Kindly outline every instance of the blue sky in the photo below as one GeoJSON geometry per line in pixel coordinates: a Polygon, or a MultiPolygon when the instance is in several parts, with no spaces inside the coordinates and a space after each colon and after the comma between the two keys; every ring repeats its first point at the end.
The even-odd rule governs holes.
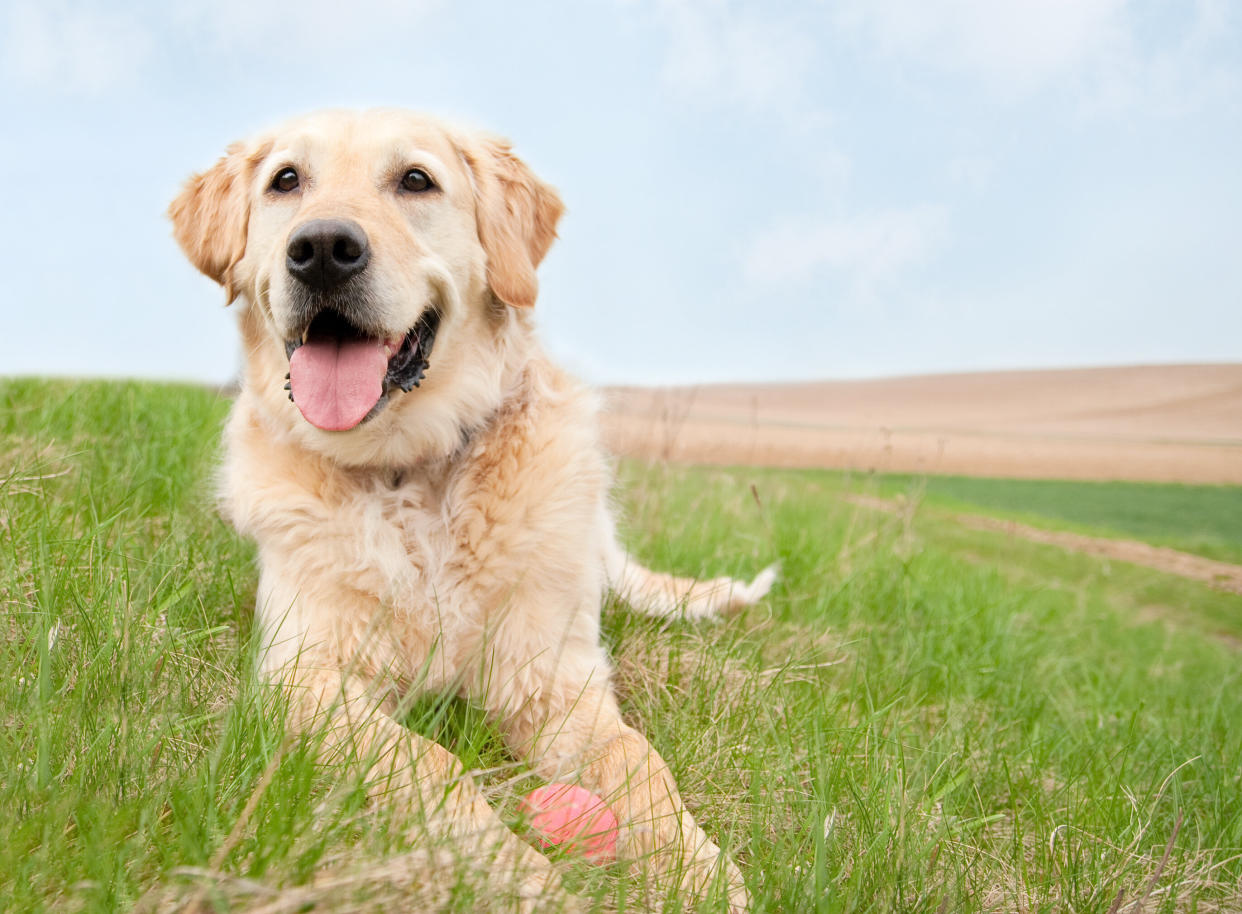
{"type": "Polygon", "coordinates": [[[1022,367],[1242,360],[1242,6],[1225,0],[852,0],[818,3],[604,0],[559,3],[203,0],[163,3],[0,0],[0,241],[11,269],[1,287],[0,374],[128,375],[221,382],[237,372],[237,346],[221,292],[182,260],[162,213],[184,177],[212,163],[228,142],[292,114],[323,106],[396,105],[427,110],[502,133],[569,204],[560,239],[541,270],[540,322],[549,350],[590,381],[644,383],[834,378],[1022,367]]]}

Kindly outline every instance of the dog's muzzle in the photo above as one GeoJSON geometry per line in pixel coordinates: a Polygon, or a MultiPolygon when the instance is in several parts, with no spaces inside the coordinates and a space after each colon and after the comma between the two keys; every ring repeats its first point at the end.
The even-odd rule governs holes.
{"type": "Polygon", "coordinates": [[[291,232],[287,248],[287,269],[294,282],[295,311],[301,318],[302,330],[285,344],[290,367],[286,389],[308,423],[327,431],[348,431],[372,417],[385,406],[394,388],[407,392],[423,381],[440,319],[439,310],[429,303],[414,326],[402,334],[387,334],[365,325],[370,310],[364,276],[371,250],[364,230],[353,220],[322,219],[309,221],[291,232]]]}

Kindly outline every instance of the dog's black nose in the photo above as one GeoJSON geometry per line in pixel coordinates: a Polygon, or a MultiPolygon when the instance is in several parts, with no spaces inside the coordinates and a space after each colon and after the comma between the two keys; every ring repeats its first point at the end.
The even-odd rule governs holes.
{"type": "Polygon", "coordinates": [[[287,270],[297,279],[312,289],[327,290],[339,286],[366,267],[370,255],[368,239],[361,226],[352,220],[332,219],[316,219],[301,225],[290,236],[287,248],[287,270]]]}

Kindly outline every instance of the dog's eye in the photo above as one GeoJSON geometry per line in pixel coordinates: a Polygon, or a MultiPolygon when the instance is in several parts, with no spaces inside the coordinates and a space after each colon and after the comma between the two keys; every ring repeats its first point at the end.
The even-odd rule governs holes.
{"type": "Polygon", "coordinates": [[[401,181],[401,186],[404,190],[417,193],[433,189],[435,186],[430,177],[425,171],[415,168],[406,172],[401,181]]]}
{"type": "Polygon", "coordinates": [[[288,193],[298,188],[300,183],[298,173],[292,168],[284,168],[275,175],[271,184],[271,189],[283,193],[288,193]]]}

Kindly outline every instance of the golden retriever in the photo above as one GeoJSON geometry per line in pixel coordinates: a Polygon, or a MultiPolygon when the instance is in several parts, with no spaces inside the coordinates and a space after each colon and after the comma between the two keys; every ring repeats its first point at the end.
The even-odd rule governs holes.
{"type": "Polygon", "coordinates": [[[527,908],[557,881],[549,862],[506,829],[453,755],[394,720],[397,697],[417,691],[458,694],[485,708],[513,752],[547,780],[573,780],[607,800],[619,821],[618,852],[697,898],[719,879],[734,910],[749,904],[741,874],[686,811],[666,765],[641,734],[624,722],[610,684],[611,666],[600,642],[600,605],[607,586],[647,613],[701,616],[753,602],[765,594],[775,575],[769,569],[748,585],[725,578],[704,582],[653,574],[630,560],[616,540],[609,504],[610,464],[599,443],[595,397],[544,357],[532,329],[537,267],[554,239],[562,200],[498,139],[408,112],[384,111],[315,113],[233,146],[214,167],[191,178],[169,209],[176,239],[192,263],[236,301],[245,357],[242,386],[227,424],[221,482],[222,508],[239,532],[256,540],[261,568],[257,605],[264,675],[288,689],[293,726],[323,734],[323,755],[381,767],[366,769],[377,798],[407,805],[412,819],[518,875],[515,885],[527,908]]]}

